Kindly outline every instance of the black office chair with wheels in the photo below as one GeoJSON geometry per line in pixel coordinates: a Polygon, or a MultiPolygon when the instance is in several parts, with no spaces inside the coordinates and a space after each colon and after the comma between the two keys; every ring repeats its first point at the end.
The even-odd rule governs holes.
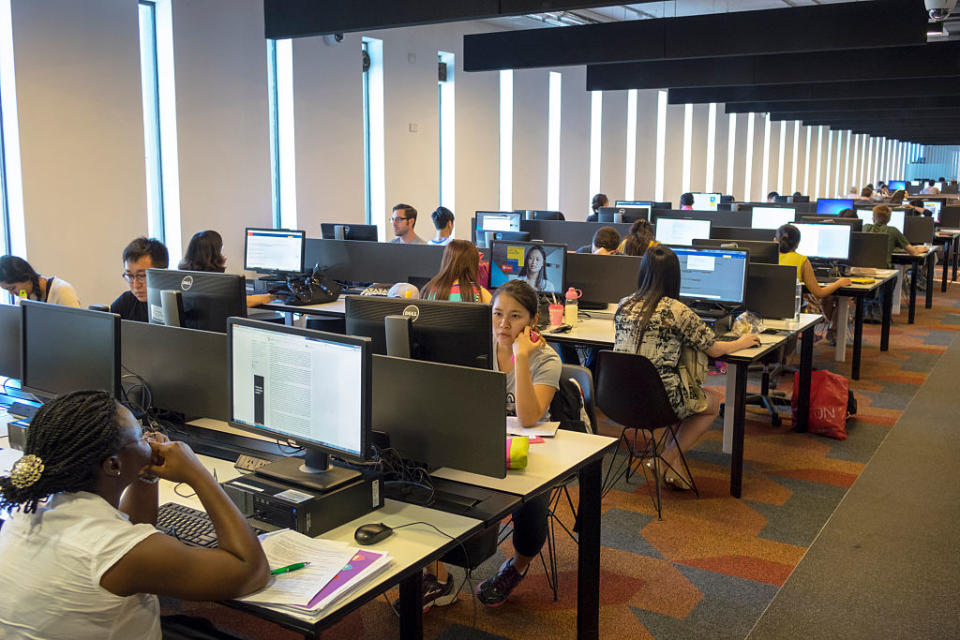
{"type": "Polygon", "coordinates": [[[673,410],[659,374],[653,364],[645,357],[636,354],[601,350],[598,355],[598,370],[596,404],[608,418],[623,426],[617,449],[604,477],[602,493],[603,497],[625,474],[627,483],[638,467],[649,482],[644,461],[650,459],[653,463],[654,486],[650,494],[658,514],[658,519],[662,519],[662,506],[661,467],[666,463],[674,473],[681,474],[661,458],[661,451],[669,436],[677,447],[682,465],[694,494],[699,494],[682,450],[676,440],[675,427],[680,421],[673,410]],[[616,463],[621,445],[625,445],[628,453],[626,463],[616,463]],[[640,430],[645,431],[643,448],[637,452],[637,435],[640,430]],[[664,429],[659,441],[655,434],[656,429],[664,429]],[[627,432],[632,430],[634,434],[632,444],[627,432]]]}

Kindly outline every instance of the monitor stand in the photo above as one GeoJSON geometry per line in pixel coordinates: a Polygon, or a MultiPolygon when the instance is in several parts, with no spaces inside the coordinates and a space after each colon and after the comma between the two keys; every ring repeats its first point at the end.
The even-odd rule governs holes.
{"type": "Polygon", "coordinates": [[[275,480],[308,488],[323,493],[327,492],[359,479],[361,476],[360,472],[346,468],[330,465],[325,453],[307,451],[306,457],[291,457],[273,462],[257,469],[255,473],[275,480]]]}

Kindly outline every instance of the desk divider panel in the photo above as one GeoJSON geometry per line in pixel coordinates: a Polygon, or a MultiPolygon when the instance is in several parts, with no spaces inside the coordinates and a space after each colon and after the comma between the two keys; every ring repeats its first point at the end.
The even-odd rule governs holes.
{"type": "Polygon", "coordinates": [[[521,230],[531,233],[531,240],[541,241],[545,243],[566,244],[568,251],[575,251],[581,246],[590,245],[597,230],[603,227],[614,227],[622,237],[630,233],[632,223],[607,223],[576,221],[562,221],[522,220],[520,226],[521,230]]]}
{"type": "Polygon", "coordinates": [[[18,305],[0,304],[0,342],[4,345],[0,352],[0,376],[17,379],[21,379],[21,365],[20,361],[22,308],[18,305]]]}
{"type": "Polygon", "coordinates": [[[919,216],[911,215],[904,218],[904,234],[911,244],[923,244],[932,242],[935,229],[935,222],[933,217],[919,216]]]}
{"type": "Polygon", "coordinates": [[[954,229],[960,228],[960,205],[948,205],[941,208],[940,224],[943,228],[954,229]]]}
{"type": "Polygon", "coordinates": [[[733,240],[774,241],[775,234],[775,230],[767,229],[756,229],[752,228],[749,225],[745,226],[719,226],[711,225],[710,239],[733,240]]]}
{"type": "Polygon", "coordinates": [[[305,265],[308,270],[317,264],[327,268],[327,274],[334,279],[344,281],[392,283],[408,281],[412,278],[419,279],[432,279],[440,270],[440,265],[445,247],[434,245],[412,245],[396,243],[372,242],[307,238],[305,250],[305,265]]]}
{"type": "Polygon", "coordinates": [[[590,303],[617,303],[623,298],[635,292],[638,287],[638,272],[643,257],[629,256],[613,256],[569,253],[566,262],[566,288],[571,286],[582,291],[582,301],[590,303]]]}
{"type": "Polygon", "coordinates": [[[788,265],[777,265],[761,263],[751,263],[749,267],[746,297],[746,308],[766,319],[793,318],[795,307],[796,279],[796,268],[788,265]]]}
{"type": "Polygon", "coordinates": [[[741,212],[719,211],[715,212],[686,210],[653,210],[653,223],[660,218],[681,218],[701,220],[710,220],[711,226],[734,227],[749,227],[751,223],[751,212],[741,212]]]}
{"type": "Polygon", "coordinates": [[[851,236],[850,253],[848,262],[852,267],[875,268],[888,268],[888,237],[885,233],[853,232],[851,236]]]}

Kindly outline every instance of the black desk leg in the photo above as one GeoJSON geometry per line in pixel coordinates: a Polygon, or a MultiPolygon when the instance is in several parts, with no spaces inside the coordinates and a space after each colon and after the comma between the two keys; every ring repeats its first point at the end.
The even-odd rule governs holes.
{"type": "Polygon", "coordinates": [[[880,351],[889,351],[889,340],[892,317],[892,307],[896,286],[896,277],[887,281],[883,286],[881,294],[882,296],[882,317],[881,338],[880,351]]]}
{"type": "Polygon", "coordinates": [[[958,266],[960,266],[960,237],[953,237],[953,263],[952,280],[956,282],[957,278],[958,266]]]}
{"type": "Polygon", "coordinates": [[[864,313],[864,300],[862,296],[856,297],[855,310],[854,339],[853,349],[852,372],[851,378],[858,381],[860,378],[862,340],[864,313]]]}
{"type": "MultiPolygon", "coordinates": [[[[806,432],[808,428],[811,381],[814,334],[814,325],[802,332],[801,341],[801,359],[799,375],[800,376],[798,392],[798,407],[797,424],[793,426],[795,432],[806,432]]],[[[858,296],[858,300],[863,299],[858,296]]]]}
{"type": "MultiPolygon", "coordinates": [[[[735,395],[733,399],[733,433],[731,471],[731,495],[740,499],[742,491],[743,458],[744,448],[745,422],[745,404],[747,369],[746,364],[736,364],[735,395]]],[[[731,410],[731,400],[729,397],[726,401],[726,411],[731,410]]]]}
{"type": "Polygon", "coordinates": [[[919,261],[914,260],[911,269],[911,279],[909,305],[908,324],[914,324],[916,307],[917,281],[919,273],[919,261]]]}
{"type": "Polygon", "coordinates": [[[928,309],[932,308],[934,283],[935,281],[935,269],[936,251],[929,251],[925,261],[927,274],[927,286],[925,294],[925,308],[928,309]]]}
{"type": "Polygon", "coordinates": [[[399,583],[400,637],[404,640],[422,640],[423,636],[422,611],[422,580],[420,572],[416,572],[399,583]]]}
{"type": "Polygon", "coordinates": [[[597,640],[599,636],[600,545],[601,509],[601,488],[602,458],[583,466],[579,472],[579,501],[578,512],[579,534],[577,603],[577,639],[582,640],[597,640]]]}
{"type": "Polygon", "coordinates": [[[947,239],[947,241],[943,246],[942,272],[941,285],[941,292],[947,292],[947,286],[950,258],[953,248],[953,237],[947,239]]]}

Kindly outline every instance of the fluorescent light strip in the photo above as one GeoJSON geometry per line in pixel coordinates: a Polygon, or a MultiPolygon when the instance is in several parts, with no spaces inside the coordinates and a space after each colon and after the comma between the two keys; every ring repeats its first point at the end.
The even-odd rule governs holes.
{"type": "Polygon", "coordinates": [[[665,152],[666,123],[667,105],[667,91],[661,90],[658,93],[657,113],[656,146],[655,185],[655,200],[662,201],[664,196],[665,152]]]}
{"type": "Polygon", "coordinates": [[[800,139],[800,121],[794,121],[794,129],[792,151],[792,161],[791,184],[791,193],[797,192],[798,188],[797,175],[798,177],[798,166],[800,139]]]}
{"type": "Polygon", "coordinates": [[[727,159],[726,174],[726,194],[732,195],[734,190],[735,149],[736,147],[736,133],[737,113],[731,113],[728,117],[727,159]]]}
{"type": "Polygon", "coordinates": [[[752,174],[754,146],[754,126],[755,113],[749,113],[748,115],[745,163],[744,201],[751,201],[752,174]]]}
{"type": "Polygon", "coordinates": [[[548,82],[549,91],[548,114],[548,142],[547,175],[547,210],[559,211],[560,189],[560,160],[561,126],[562,76],[560,72],[550,72],[548,82]]]}
{"type": "Polygon", "coordinates": [[[513,140],[513,70],[501,70],[499,75],[500,121],[499,158],[500,170],[499,193],[499,210],[504,211],[512,211],[512,190],[513,158],[512,154],[513,140]]]}
{"type": "Polygon", "coordinates": [[[636,89],[627,91],[627,117],[626,164],[625,187],[624,196],[627,201],[635,199],[636,168],[637,152],[637,114],[638,92],[636,89]]]}
{"type": "Polygon", "coordinates": [[[716,129],[717,103],[709,103],[708,110],[707,147],[706,152],[705,182],[704,187],[705,192],[709,193],[713,192],[715,161],[716,129]]]}

